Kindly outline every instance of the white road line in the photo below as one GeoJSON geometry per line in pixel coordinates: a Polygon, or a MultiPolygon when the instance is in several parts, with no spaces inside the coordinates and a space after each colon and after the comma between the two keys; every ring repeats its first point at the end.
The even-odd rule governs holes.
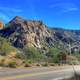
{"type": "Polygon", "coordinates": [[[72,77],[74,76],[65,76],[63,77],[56,78],[54,79],[50,79],[53,80],[60,80],[67,79],[72,77]]]}

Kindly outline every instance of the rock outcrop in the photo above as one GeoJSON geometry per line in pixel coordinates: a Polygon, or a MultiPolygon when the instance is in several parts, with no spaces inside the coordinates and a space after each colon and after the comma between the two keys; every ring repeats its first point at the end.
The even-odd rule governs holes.
{"type": "Polygon", "coordinates": [[[43,40],[44,43],[44,38],[49,37],[49,33],[47,29],[46,25],[45,25],[40,21],[27,20],[23,19],[20,17],[16,16],[15,18],[8,23],[6,28],[0,31],[0,35],[4,37],[7,37],[15,47],[23,48],[25,46],[31,46],[39,48],[41,48],[41,41],[43,40]]]}

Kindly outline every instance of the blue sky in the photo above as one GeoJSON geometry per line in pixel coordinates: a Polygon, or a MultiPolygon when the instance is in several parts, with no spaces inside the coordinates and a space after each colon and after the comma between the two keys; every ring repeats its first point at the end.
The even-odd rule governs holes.
{"type": "Polygon", "coordinates": [[[80,0],[0,0],[0,20],[6,23],[12,19],[13,17],[18,16],[22,16],[24,18],[28,19],[32,19],[41,20],[50,27],[54,27],[70,29],[80,29],[80,0]]]}

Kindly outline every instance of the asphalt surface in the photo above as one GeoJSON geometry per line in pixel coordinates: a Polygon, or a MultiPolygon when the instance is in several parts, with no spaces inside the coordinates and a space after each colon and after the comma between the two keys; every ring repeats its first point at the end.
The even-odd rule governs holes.
{"type": "Polygon", "coordinates": [[[70,77],[74,76],[74,72],[77,72],[75,73],[80,74],[80,66],[73,66],[75,67],[70,66],[68,67],[46,67],[34,68],[20,69],[1,69],[0,72],[0,80],[62,80],[64,77],[64,79],[70,77]]]}

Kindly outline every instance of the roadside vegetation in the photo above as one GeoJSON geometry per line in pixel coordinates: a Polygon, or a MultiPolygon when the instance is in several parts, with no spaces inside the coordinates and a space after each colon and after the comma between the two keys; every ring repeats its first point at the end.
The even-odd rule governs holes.
{"type": "Polygon", "coordinates": [[[53,66],[65,64],[69,64],[70,65],[75,64],[73,65],[79,64],[80,58],[80,52],[75,53],[71,55],[67,55],[69,54],[64,50],[61,50],[55,47],[51,47],[49,48],[47,53],[45,54],[44,54],[40,51],[37,49],[33,47],[26,47],[22,49],[18,49],[14,48],[8,40],[4,38],[0,37],[0,66],[3,67],[17,68],[18,67],[30,67],[35,66],[39,67],[43,66],[44,67],[53,66]]]}

